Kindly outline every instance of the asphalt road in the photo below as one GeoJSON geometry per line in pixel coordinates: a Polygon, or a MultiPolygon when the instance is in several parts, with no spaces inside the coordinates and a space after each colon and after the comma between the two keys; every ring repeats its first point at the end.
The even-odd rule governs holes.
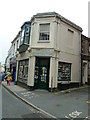
{"type": "Polygon", "coordinates": [[[46,111],[52,115],[58,118],[63,118],[67,119],[65,118],[72,120],[72,118],[77,118],[77,120],[79,120],[81,117],[82,119],[83,120],[90,115],[90,109],[89,111],[90,104],[87,104],[87,101],[90,100],[89,97],[89,92],[88,88],[84,88],[82,89],[77,90],[67,93],[65,93],[59,94],[59,92],[55,94],[56,93],[51,93],[44,91],[39,91],[37,90],[29,93],[28,91],[24,92],[18,92],[18,95],[24,98],[28,101],[29,101],[36,106],[37,106],[43,110],[46,111]]]}
{"type": "Polygon", "coordinates": [[[10,93],[4,88],[2,86],[2,116],[3,120],[5,118],[22,118],[23,120],[27,118],[46,118],[48,117],[44,115],[30,106],[25,103],[19,99],[14,96],[10,93]]]}

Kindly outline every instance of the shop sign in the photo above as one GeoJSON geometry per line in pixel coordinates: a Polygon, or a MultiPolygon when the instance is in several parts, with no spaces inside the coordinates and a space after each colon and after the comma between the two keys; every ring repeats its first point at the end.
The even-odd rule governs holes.
{"type": "Polygon", "coordinates": [[[50,49],[36,49],[38,50],[33,50],[32,53],[32,55],[37,56],[53,56],[54,52],[54,50],[50,49]]]}

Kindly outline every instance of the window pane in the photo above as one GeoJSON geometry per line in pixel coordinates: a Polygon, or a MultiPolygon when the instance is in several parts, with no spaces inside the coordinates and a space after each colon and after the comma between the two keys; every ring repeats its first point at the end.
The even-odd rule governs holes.
{"type": "Polygon", "coordinates": [[[21,35],[20,45],[21,44],[23,44],[24,36],[24,30],[23,28],[21,35]]]}
{"type": "Polygon", "coordinates": [[[69,63],[59,62],[58,69],[58,81],[70,81],[71,79],[71,63],[69,63]]]}
{"type": "Polygon", "coordinates": [[[29,26],[26,26],[25,31],[25,42],[23,43],[29,44],[29,34],[30,30],[29,26]]]}
{"type": "Polygon", "coordinates": [[[49,40],[49,33],[40,33],[40,40],[49,40]]]}
{"type": "Polygon", "coordinates": [[[40,24],[40,32],[49,32],[50,30],[50,24],[40,24]]]}
{"type": "Polygon", "coordinates": [[[18,81],[20,81],[26,83],[27,83],[28,77],[28,65],[29,61],[27,60],[22,60],[24,61],[20,61],[19,64],[18,79],[18,81]]]}

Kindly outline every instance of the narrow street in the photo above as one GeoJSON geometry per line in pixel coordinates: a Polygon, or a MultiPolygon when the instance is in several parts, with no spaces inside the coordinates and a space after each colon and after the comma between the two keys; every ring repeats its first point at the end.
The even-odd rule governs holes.
{"type": "Polygon", "coordinates": [[[14,96],[10,93],[4,88],[2,86],[2,118],[23,118],[23,120],[26,118],[45,118],[48,117],[44,115],[30,106],[26,104],[14,96]]]}

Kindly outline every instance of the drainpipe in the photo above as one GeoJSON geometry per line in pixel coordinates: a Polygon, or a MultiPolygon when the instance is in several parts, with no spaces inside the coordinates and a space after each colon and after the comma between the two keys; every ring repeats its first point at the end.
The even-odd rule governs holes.
{"type": "Polygon", "coordinates": [[[79,64],[79,74],[80,72],[79,81],[79,88],[81,84],[81,34],[80,32],[79,41],[79,57],[80,55],[79,64]]]}

